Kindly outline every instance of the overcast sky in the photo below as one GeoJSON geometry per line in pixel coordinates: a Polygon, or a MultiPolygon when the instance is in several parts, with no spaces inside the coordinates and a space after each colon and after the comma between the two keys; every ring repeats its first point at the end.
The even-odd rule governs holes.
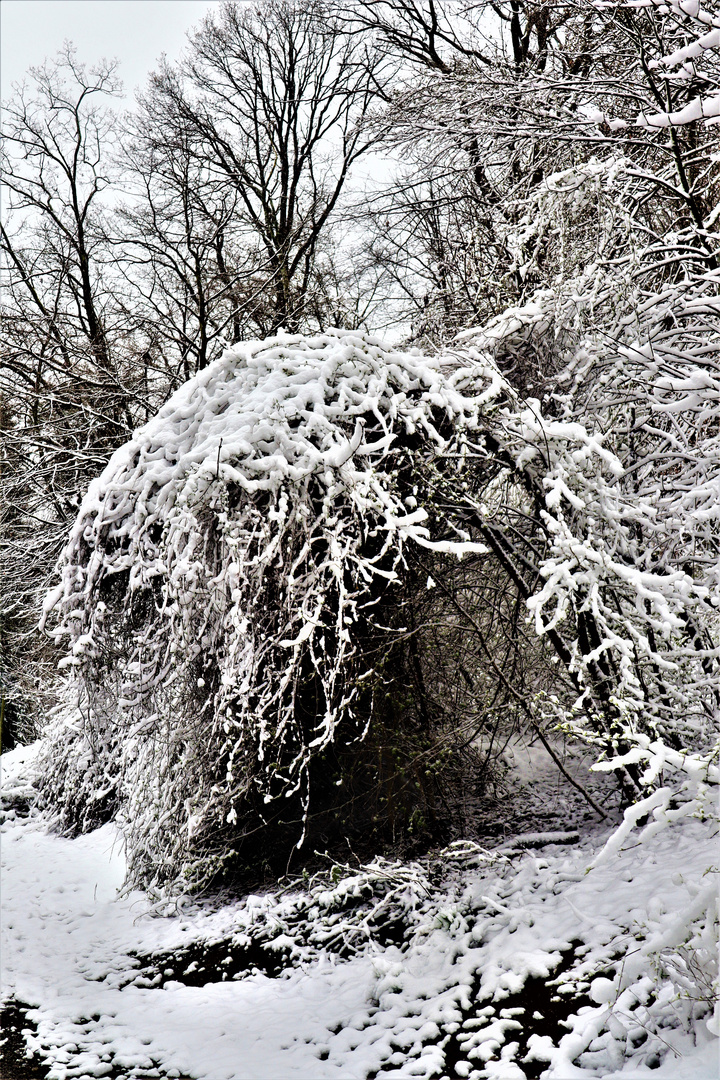
{"type": "Polygon", "coordinates": [[[67,38],[77,46],[79,59],[90,64],[101,58],[118,58],[121,62],[119,73],[130,100],[136,87],[143,84],[148,73],[155,67],[158,57],[164,52],[173,60],[184,47],[186,31],[198,23],[207,11],[218,4],[220,0],[2,0],[0,7],[2,98],[9,94],[12,82],[21,80],[30,66],[40,64],[46,56],[53,57],[67,38]]]}

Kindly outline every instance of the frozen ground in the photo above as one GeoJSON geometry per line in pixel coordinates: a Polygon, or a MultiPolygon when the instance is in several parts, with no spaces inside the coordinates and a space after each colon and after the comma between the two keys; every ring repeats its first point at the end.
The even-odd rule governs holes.
{"type": "Polygon", "coordinates": [[[523,848],[510,837],[492,853],[472,844],[457,845],[432,859],[406,865],[379,860],[363,868],[337,868],[307,885],[211,909],[184,902],[160,910],[144,893],[122,894],[124,863],[119,835],[109,826],[73,841],[53,834],[31,808],[32,747],[1,758],[5,817],[2,847],[2,997],[25,1030],[31,1060],[19,1062],[17,1032],[0,1077],[180,1077],[213,1080],[264,1080],[393,1077],[537,1078],[654,1077],[664,1080],[717,1080],[720,1070],[711,1001],[718,956],[708,937],[716,908],[717,838],[707,824],[688,819],[638,845],[634,835],[590,869],[611,830],[573,842],[571,834],[527,837],[537,847],[523,848]]]}

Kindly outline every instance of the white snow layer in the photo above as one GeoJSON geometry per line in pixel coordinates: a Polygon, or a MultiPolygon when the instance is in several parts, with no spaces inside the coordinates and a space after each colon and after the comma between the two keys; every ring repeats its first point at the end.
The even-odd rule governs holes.
{"type": "MultiPolygon", "coordinates": [[[[164,518],[172,507],[217,480],[237,484],[247,492],[278,490],[285,482],[298,483],[309,475],[343,471],[353,458],[366,463],[382,458],[396,437],[393,425],[408,431],[429,427],[428,413],[433,406],[460,424],[499,394],[504,383],[495,366],[476,355],[465,354],[465,368],[454,359],[428,358],[416,350],[404,352],[389,351],[373,339],[347,332],[329,331],[309,338],[281,333],[271,340],[239,343],[181,387],[152,419],[113,455],[102,474],[92,482],[82,503],[66,551],[70,551],[83,540],[95,547],[103,529],[119,540],[164,518]],[[367,444],[364,439],[364,420],[373,413],[386,435],[367,444]],[[461,390],[468,382],[474,387],[472,401],[461,390]]],[[[385,506],[393,526],[421,541],[428,530],[419,524],[428,515],[422,510],[412,513],[385,506]]],[[[74,568],[49,596],[44,607],[51,609],[65,592],[79,591],[74,568]]],[[[131,564],[138,552],[121,543],[113,570],[131,564]]],[[[368,498],[381,498],[376,483],[368,482],[368,498]]],[[[95,572],[96,553],[86,574],[95,572]]]]}
{"type": "Polygon", "coordinates": [[[419,865],[382,863],[327,878],[325,886],[246,898],[223,907],[158,913],[145,893],[122,894],[125,859],[112,825],[72,840],[53,833],[39,815],[26,809],[34,750],[23,747],[1,758],[2,796],[6,808],[2,849],[2,997],[29,1005],[28,1019],[37,1029],[28,1042],[44,1062],[49,1080],[113,1075],[190,1077],[209,1080],[264,1080],[344,1078],[453,1076],[518,1080],[529,1075],[564,1080],[576,1077],[655,1077],[667,1080],[717,1080],[720,1062],[708,1003],[701,1000],[717,973],[707,956],[688,985],[679,969],[692,912],[699,913],[717,874],[717,838],[707,823],[687,819],[638,846],[631,838],[624,850],[589,870],[597,845],[553,846],[512,856],[481,852],[469,861],[467,843],[454,864],[453,847],[445,853],[445,876],[440,885],[419,865]],[[187,986],[167,969],[149,977],[137,958],[201,944],[231,951],[256,936],[288,961],[274,979],[254,970],[223,982],[217,968],[203,985],[187,986]],[[405,915],[406,933],[400,944],[382,944],[370,934],[362,942],[362,920],[353,907],[338,915],[340,900],[367,897],[371,881],[386,883],[372,917],[391,905],[405,915]],[[558,999],[568,996],[565,1023],[550,1033],[531,1033],[550,994],[544,982],[559,970],[558,999]],[[357,944],[341,957],[331,941],[355,932],[357,944]],[[522,1000],[523,984],[535,986],[534,1001],[522,1000]]]}

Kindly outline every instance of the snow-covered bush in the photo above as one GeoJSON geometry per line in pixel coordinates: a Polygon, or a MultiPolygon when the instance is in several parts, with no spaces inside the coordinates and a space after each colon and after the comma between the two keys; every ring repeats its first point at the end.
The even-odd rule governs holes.
{"type": "MultiPolygon", "coordinates": [[[[124,818],[135,878],[205,882],[217,874],[282,866],[308,835],[321,844],[326,833],[383,819],[392,834],[423,826],[434,815],[434,779],[447,763],[447,747],[417,693],[417,645],[437,697],[451,698],[452,681],[469,685],[467,716],[444,709],[445,732],[455,721],[462,746],[503,715],[534,730],[555,722],[597,744],[599,754],[617,759],[627,799],[642,798],[663,781],[626,756],[638,734],[672,751],[711,754],[718,732],[720,578],[717,573],[718,517],[717,275],[708,273],[699,283],[673,283],[610,320],[609,289],[600,307],[613,334],[579,323],[566,338],[564,374],[544,403],[518,394],[494,360],[527,323],[538,337],[556,336],[569,295],[544,296],[468,338],[453,355],[432,358],[389,350],[371,340],[338,331],[314,338],[284,337],[236,347],[190,382],[117,454],[87,494],[63,558],[61,582],[46,603],[56,637],[70,641],[64,666],[77,675],[81,706],[55,726],[45,784],[70,827],[84,827],[109,814],[124,818]]],[[[645,283],[621,266],[639,302],[645,283]]]]}
{"type": "Polygon", "coordinates": [[[402,565],[407,544],[447,552],[484,551],[483,545],[448,527],[431,486],[437,475],[460,468],[462,432],[477,425],[481,404],[495,400],[503,384],[491,364],[391,352],[358,336],[336,333],[309,339],[288,336],[236,347],[188,383],[114,458],[86,495],[63,558],[61,581],[46,605],[57,621],[53,634],[70,639],[64,666],[78,675],[81,712],[55,729],[49,780],[69,825],[81,828],[103,814],[118,813],[127,823],[135,875],[161,881],[181,875],[194,883],[251,860],[285,861],[303,839],[310,816],[362,794],[348,782],[348,761],[371,727],[385,729],[385,741],[399,745],[398,729],[418,731],[411,704],[395,702],[404,626],[402,565]]]}

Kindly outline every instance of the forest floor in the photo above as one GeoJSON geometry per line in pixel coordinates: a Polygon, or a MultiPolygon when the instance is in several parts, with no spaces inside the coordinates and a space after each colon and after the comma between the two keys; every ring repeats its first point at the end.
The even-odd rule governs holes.
{"type": "MultiPolygon", "coordinates": [[[[708,1021],[712,959],[695,953],[678,976],[684,928],[718,867],[717,837],[705,823],[688,819],[638,845],[631,834],[623,848],[603,850],[613,825],[600,820],[542,750],[516,742],[508,751],[508,781],[475,807],[476,837],[411,862],[379,858],[229,903],[155,902],[146,893],[122,891],[125,866],[121,837],[112,825],[72,840],[54,833],[32,804],[33,747],[20,748],[2,756],[2,969],[3,1035],[0,1080],[175,1077],[185,1080],[359,1080],[438,1077],[501,1080],[656,1077],[661,1080],[718,1080],[718,1042],[708,1021]]],[[[566,761],[567,769],[612,808],[611,784],[576,755],[566,761]]]]}

